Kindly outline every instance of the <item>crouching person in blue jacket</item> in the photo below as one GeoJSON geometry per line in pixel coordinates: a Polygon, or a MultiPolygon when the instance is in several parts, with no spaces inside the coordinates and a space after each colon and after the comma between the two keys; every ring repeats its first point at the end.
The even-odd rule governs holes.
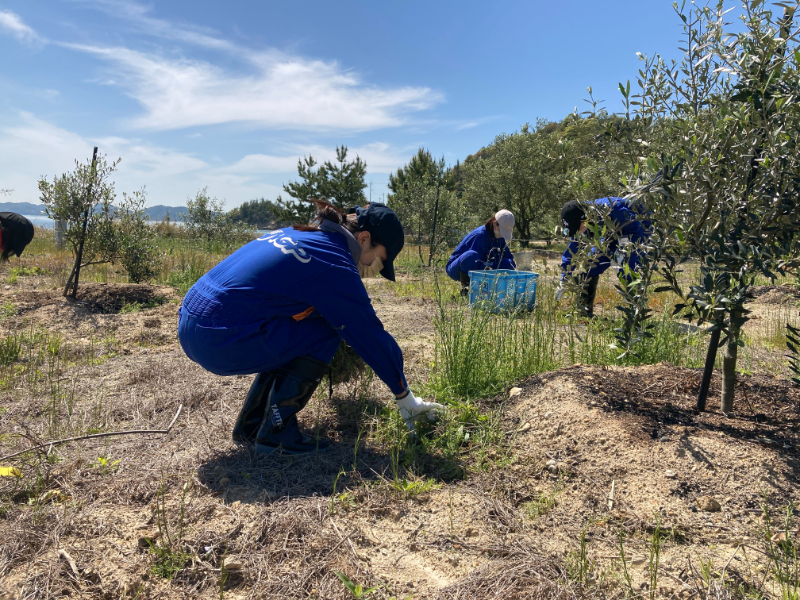
{"type": "MultiPolygon", "coordinates": [[[[596,248],[592,248],[593,259],[591,268],[585,273],[574,273],[575,268],[571,261],[581,245],[591,243],[591,233],[587,230],[585,210],[578,201],[569,201],[562,207],[561,216],[565,235],[570,236],[570,242],[562,257],[562,278],[571,275],[578,278],[582,286],[579,302],[581,310],[588,318],[594,317],[594,306],[599,278],[612,264],[612,260],[608,256],[599,254],[596,248]]],[[[636,243],[649,237],[649,221],[638,218],[639,212],[627,199],[611,197],[592,201],[594,205],[610,207],[609,217],[613,223],[606,229],[613,232],[613,238],[608,248],[610,253],[620,259],[623,254],[619,249],[630,243],[636,243]]],[[[632,272],[637,269],[641,261],[637,252],[631,252],[627,258],[627,264],[632,272]]]]}
{"type": "Polygon", "coordinates": [[[325,449],[329,441],[307,437],[298,426],[297,413],[306,406],[333,358],[343,338],[392,390],[401,414],[410,430],[419,417],[434,420],[443,406],[416,398],[406,383],[401,350],[376,315],[358,272],[381,260],[380,274],[391,281],[395,279],[393,261],[404,245],[403,227],[394,212],[379,202],[352,209],[345,216],[328,203],[318,202],[319,212],[314,223],[271,232],[243,246],[203,276],[186,294],[180,311],[179,340],[188,357],[216,375],[257,374],[232,431],[234,442],[253,444],[258,453],[302,454],[325,449]]]}
{"type": "Polygon", "coordinates": [[[469,271],[478,271],[488,269],[516,269],[513,255],[507,245],[512,239],[515,222],[514,214],[507,210],[500,210],[484,224],[472,231],[460,242],[449,259],[445,269],[450,278],[461,283],[461,295],[469,295],[469,271]]]}

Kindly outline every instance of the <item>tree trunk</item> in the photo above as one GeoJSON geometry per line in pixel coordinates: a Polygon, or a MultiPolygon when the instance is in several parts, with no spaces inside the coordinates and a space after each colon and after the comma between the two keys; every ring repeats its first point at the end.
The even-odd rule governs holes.
{"type": "Polygon", "coordinates": [[[74,299],[76,298],[83,254],[89,217],[91,213],[93,206],[90,202],[96,170],[96,160],[98,148],[94,147],[91,169],[91,179],[88,185],[86,194],[87,209],[84,215],[81,238],[80,237],[75,263],[64,290],[63,295],[74,299]]]}
{"type": "Polygon", "coordinates": [[[736,380],[736,366],[738,354],[738,344],[741,326],[737,322],[739,318],[739,313],[735,311],[731,313],[731,321],[730,332],[723,362],[723,380],[721,398],[721,410],[725,413],[729,413],[733,411],[734,399],[734,391],[736,380]]]}

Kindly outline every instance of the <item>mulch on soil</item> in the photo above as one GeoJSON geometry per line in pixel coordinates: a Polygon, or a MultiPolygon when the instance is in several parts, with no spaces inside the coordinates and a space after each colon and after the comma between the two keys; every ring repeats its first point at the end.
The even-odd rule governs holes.
{"type": "Polygon", "coordinates": [[[91,314],[115,314],[120,312],[124,306],[134,304],[154,306],[163,304],[175,295],[174,288],[144,284],[90,283],[80,284],[76,299],[65,298],[61,289],[35,290],[25,289],[13,292],[13,299],[17,312],[21,314],[46,306],[69,304],[85,308],[91,314]]]}

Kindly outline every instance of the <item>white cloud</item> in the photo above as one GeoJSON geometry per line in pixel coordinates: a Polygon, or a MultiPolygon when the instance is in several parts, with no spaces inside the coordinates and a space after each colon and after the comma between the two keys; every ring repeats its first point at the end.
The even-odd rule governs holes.
{"type": "Polygon", "coordinates": [[[211,49],[234,51],[241,51],[236,45],[219,37],[212,29],[186,24],[179,24],[150,16],[153,11],[152,6],[144,5],[134,0],[73,0],[73,3],[87,6],[102,11],[110,16],[124,20],[134,25],[139,33],[161,38],[185,42],[211,49]]]}
{"type": "Polygon", "coordinates": [[[32,28],[25,24],[17,14],[8,10],[0,10],[0,30],[8,32],[14,37],[21,41],[29,43],[40,41],[44,41],[32,28]]]}
{"type": "MultiPolygon", "coordinates": [[[[295,180],[297,160],[311,154],[319,163],[335,159],[335,148],[321,145],[289,145],[279,154],[250,154],[230,164],[211,164],[191,154],[165,148],[134,139],[119,137],[91,138],[59,127],[27,113],[19,113],[13,117],[13,124],[0,125],[0,188],[15,190],[7,201],[39,203],[37,180],[43,176],[49,178],[73,170],[75,158],[87,161],[95,144],[110,162],[121,156],[122,160],[114,177],[118,193],[138,189],[146,185],[149,204],[181,205],[201,187],[208,186],[211,194],[227,201],[227,207],[231,208],[247,200],[261,197],[274,198],[282,192],[281,182],[295,180]]],[[[417,148],[398,148],[386,143],[378,142],[348,148],[348,159],[359,156],[368,163],[368,180],[384,181],[380,174],[388,174],[404,164],[417,148]]]]}
{"type": "Polygon", "coordinates": [[[244,157],[234,164],[227,168],[228,173],[250,174],[255,175],[261,173],[290,173],[295,170],[298,158],[297,156],[279,156],[260,154],[252,154],[244,157]]]}
{"type": "Polygon", "coordinates": [[[0,177],[1,187],[15,189],[15,194],[8,200],[38,203],[37,180],[43,176],[50,178],[72,170],[76,159],[83,161],[90,159],[94,144],[110,161],[123,157],[116,176],[118,191],[131,191],[145,186],[165,200],[180,188],[180,194],[176,201],[183,202],[187,194],[197,187],[198,174],[210,168],[206,162],[188,154],[133,140],[117,137],[107,137],[92,139],[58,127],[27,113],[19,113],[14,124],[0,127],[0,177]]]}
{"type": "Polygon", "coordinates": [[[267,52],[247,57],[251,65],[250,74],[232,74],[208,62],[185,59],[169,59],[128,49],[66,44],[73,49],[92,54],[114,65],[113,74],[105,83],[121,87],[145,108],[146,114],[132,121],[135,127],[152,130],[172,130],[204,125],[238,122],[252,123],[271,129],[364,131],[403,125],[407,113],[429,108],[442,101],[441,95],[426,87],[381,88],[364,84],[355,73],[344,71],[337,63],[293,57],[277,52],[267,52]]]}

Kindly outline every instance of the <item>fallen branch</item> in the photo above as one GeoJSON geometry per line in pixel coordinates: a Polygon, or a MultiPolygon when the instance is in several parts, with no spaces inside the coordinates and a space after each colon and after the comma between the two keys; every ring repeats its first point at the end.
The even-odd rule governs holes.
{"type": "Polygon", "coordinates": [[[37,450],[70,442],[107,437],[124,435],[145,434],[167,434],[170,432],[182,411],[182,404],[181,404],[172,420],[167,428],[162,430],[131,430],[116,432],[109,432],[73,437],[52,441],[37,445],[29,448],[0,458],[0,462],[13,458],[31,451],[37,450]]]}

